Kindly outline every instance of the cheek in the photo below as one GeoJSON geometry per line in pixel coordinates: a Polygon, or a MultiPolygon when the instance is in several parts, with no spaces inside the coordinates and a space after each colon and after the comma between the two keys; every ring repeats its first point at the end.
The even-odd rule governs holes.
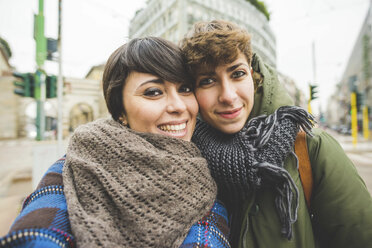
{"type": "Polygon", "coordinates": [[[129,121],[131,128],[137,131],[141,131],[143,132],[148,131],[156,125],[156,122],[160,117],[162,113],[163,109],[160,108],[157,104],[144,101],[140,101],[127,107],[127,117],[129,121]]]}
{"type": "Polygon", "coordinates": [[[199,106],[197,101],[195,97],[194,96],[190,97],[192,96],[188,97],[185,101],[185,105],[186,103],[187,108],[190,113],[191,116],[196,118],[196,116],[199,110],[199,106]]]}
{"type": "Polygon", "coordinates": [[[214,96],[213,92],[206,90],[197,90],[195,93],[196,98],[201,112],[208,112],[215,104],[215,99],[217,99],[218,98],[214,96]]]}
{"type": "Polygon", "coordinates": [[[252,80],[248,80],[246,83],[242,84],[239,90],[239,94],[245,101],[249,102],[253,102],[254,98],[254,87],[253,82],[252,80]]]}

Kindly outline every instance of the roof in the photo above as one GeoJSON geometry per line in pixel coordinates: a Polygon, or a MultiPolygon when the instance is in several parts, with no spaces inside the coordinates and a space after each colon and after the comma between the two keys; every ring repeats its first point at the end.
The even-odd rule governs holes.
{"type": "Polygon", "coordinates": [[[98,69],[98,70],[103,71],[105,64],[99,64],[101,65],[92,66],[88,73],[86,74],[85,78],[88,78],[92,72],[98,69]]]}
{"type": "Polygon", "coordinates": [[[12,67],[9,63],[9,58],[7,54],[4,50],[5,49],[0,43],[0,53],[7,65],[8,65],[9,69],[13,68],[12,67]]]}

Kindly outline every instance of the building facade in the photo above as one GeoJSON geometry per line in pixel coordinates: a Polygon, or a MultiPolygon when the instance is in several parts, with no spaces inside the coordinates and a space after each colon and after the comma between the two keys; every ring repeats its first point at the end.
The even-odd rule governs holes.
{"type": "Polygon", "coordinates": [[[5,51],[5,48],[0,44],[0,117],[0,139],[12,139],[18,137],[19,129],[19,118],[18,113],[19,109],[19,105],[21,98],[13,93],[14,87],[13,82],[15,79],[12,75],[12,67],[9,63],[9,59],[8,55],[5,51]]]}
{"type": "Polygon", "coordinates": [[[252,5],[248,2],[244,0],[153,0],[149,0],[146,7],[138,11],[135,16],[131,21],[129,29],[129,37],[132,38],[148,36],[155,36],[162,37],[176,43],[180,41],[193,24],[198,21],[207,21],[217,19],[222,19],[234,22],[240,26],[246,28],[251,35],[253,51],[259,54],[267,63],[276,68],[276,40],[274,35],[265,16],[252,5]]]}
{"type": "MultiPolygon", "coordinates": [[[[109,116],[103,95],[102,84],[102,79],[104,64],[93,66],[85,78],[63,78],[63,116],[62,120],[63,136],[66,138],[78,126],[94,120],[100,118],[109,116]]],[[[21,80],[13,77],[13,72],[17,70],[9,64],[9,54],[1,41],[0,44],[0,136],[0,140],[23,138],[36,138],[36,100],[31,97],[22,97],[14,93],[15,86],[13,82],[21,80]]],[[[45,131],[44,135],[45,139],[56,139],[58,103],[57,98],[51,99],[46,99],[44,106],[45,122],[45,131]]]]}
{"type": "Polygon", "coordinates": [[[294,105],[299,106],[305,109],[307,109],[307,100],[305,95],[297,86],[294,80],[290,77],[280,72],[278,72],[278,78],[280,82],[284,85],[287,91],[291,97],[294,103],[294,105]]]}
{"type": "MultiPolygon", "coordinates": [[[[362,104],[362,106],[367,106],[369,114],[369,122],[372,123],[372,113],[371,115],[372,107],[372,0],[371,0],[369,8],[361,29],[345,69],[342,77],[337,87],[337,91],[333,96],[338,102],[338,107],[339,111],[337,111],[338,116],[332,118],[340,120],[338,124],[349,126],[351,121],[350,112],[351,93],[355,92],[359,93],[360,98],[358,102],[362,104]]],[[[362,107],[357,115],[360,125],[362,121],[362,107]]],[[[332,112],[332,108],[328,112],[332,112]]]]}
{"type": "MultiPolygon", "coordinates": [[[[107,115],[101,114],[100,110],[99,103],[103,97],[100,87],[100,81],[91,79],[71,78],[68,77],[63,79],[64,88],[63,93],[62,125],[63,131],[63,137],[68,137],[75,128],[80,125],[91,121],[107,115]]],[[[36,128],[35,124],[36,112],[36,102],[34,98],[28,97],[18,97],[17,110],[17,119],[14,123],[18,126],[18,133],[16,138],[20,138],[24,137],[31,138],[36,138],[36,128]]],[[[44,112],[46,120],[44,138],[47,139],[55,139],[56,135],[58,108],[58,102],[56,97],[51,99],[46,99],[44,106],[44,112]]],[[[9,95],[13,95],[15,94],[11,91],[9,95]]]]}

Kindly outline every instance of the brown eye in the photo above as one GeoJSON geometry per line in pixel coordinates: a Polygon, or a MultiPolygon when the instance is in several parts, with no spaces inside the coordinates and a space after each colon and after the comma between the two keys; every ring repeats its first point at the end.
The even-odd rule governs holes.
{"type": "Polygon", "coordinates": [[[185,84],[183,85],[181,85],[178,91],[180,92],[178,93],[190,93],[192,92],[192,88],[189,86],[185,84]]]}
{"type": "Polygon", "coordinates": [[[235,78],[239,78],[245,75],[246,75],[245,71],[242,71],[241,70],[233,72],[232,77],[235,78]]]}
{"type": "Polygon", "coordinates": [[[207,86],[212,84],[216,81],[212,78],[205,78],[201,80],[200,80],[198,84],[199,87],[207,86]]]}
{"type": "Polygon", "coordinates": [[[153,97],[158,96],[163,94],[163,93],[160,89],[152,87],[153,88],[149,88],[145,90],[143,94],[144,96],[153,97]]]}

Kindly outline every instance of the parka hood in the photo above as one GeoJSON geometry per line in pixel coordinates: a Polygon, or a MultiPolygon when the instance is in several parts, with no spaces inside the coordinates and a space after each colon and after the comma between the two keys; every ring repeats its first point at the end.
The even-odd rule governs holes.
{"type": "Polygon", "coordinates": [[[268,65],[264,63],[260,57],[255,53],[252,58],[253,79],[257,87],[255,91],[254,98],[254,103],[252,111],[249,117],[249,119],[263,114],[268,115],[273,113],[277,109],[282,106],[294,105],[293,99],[289,95],[283,84],[279,82],[277,74],[275,70],[268,65]]]}

